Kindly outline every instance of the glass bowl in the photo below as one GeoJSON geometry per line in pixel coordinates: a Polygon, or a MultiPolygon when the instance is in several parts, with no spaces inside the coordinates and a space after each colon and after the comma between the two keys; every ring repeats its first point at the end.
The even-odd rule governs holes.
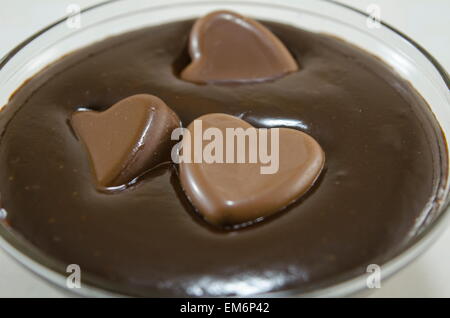
{"type": "MultiPolygon", "coordinates": [[[[229,9],[254,18],[287,24],[315,32],[326,33],[346,40],[378,57],[393,68],[398,74],[407,80],[428,103],[440,124],[447,139],[450,135],[450,107],[449,78],[446,72],[430,54],[414,41],[385,23],[374,21],[365,13],[339,3],[315,0],[304,1],[286,0],[275,3],[270,0],[250,0],[244,1],[222,0],[205,1],[181,0],[116,0],[102,3],[82,10],[79,16],[61,19],[37,33],[22,43],[0,60],[0,105],[5,105],[12,94],[28,79],[51,63],[73,51],[108,37],[144,27],[182,20],[195,18],[217,9],[229,9]],[[72,19],[79,19],[82,28],[77,28],[72,19]]],[[[385,279],[405,266],[429,247],[450,221],[449,203],[448,156],[447,144],[447,158],[441,158],[447,177],[443,179],[437,198],[437,209],[426,218],[424,225],[407,247],[382,266],[382,278],[385,279]]],[[[66,273],[63,264],[45,255],[15,232],[1,219],[5,217],[6,211],[0,210],[0,245],[4,249],[15,259],[40,276],[60,287],[66,288],[66,273]]],[[[298,290],[293,289],[275,293],[266,294],[263,296],[313,296],[328,297],[352,295],[367,289],[366,283],[367,275],[362,275],[345,281],[334,282],[319,289],[300,294],[298,290]]],[[[70,290],[84,296],[121,296],[115,292],[116,288],[108,282],[83,274],[82,288],[70,290]]]]}

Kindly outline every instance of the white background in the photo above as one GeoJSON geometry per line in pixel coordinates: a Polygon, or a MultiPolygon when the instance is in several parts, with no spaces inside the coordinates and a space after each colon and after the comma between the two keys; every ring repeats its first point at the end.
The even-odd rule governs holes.
{"type": "MultiPolygon", "coordinates": [[[[374,3],[380,6],[382,19],[414,39],[428,50],[446,69],[450,71],[450,20],[448,16],[450,9],[450,0],[341,0],[341,2],[351,5],[365,11],[369,4],[374,3]]],[[[450,229],[448,229],[433,247],[412,264],[389,280],[382,283],[382,288],[376,291],[371,297],[450,297],[450,229]]],[[[16,45],[29,36],[50,23],[65,15],[67,5],[75,3],[83,7],[102,1],[94,0],[16,0],[10,1],[2,0],[0,15],[0,56],[4,55],[16,45]]],[[[12,260],[0,249],[0,297],[64,297],[62,293],[35,277],[12,260]]]]}

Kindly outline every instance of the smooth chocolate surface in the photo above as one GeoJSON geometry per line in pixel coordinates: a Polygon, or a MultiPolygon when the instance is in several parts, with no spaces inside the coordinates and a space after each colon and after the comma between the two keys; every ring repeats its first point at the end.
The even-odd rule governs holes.
{"type": "Polygon", "coordinates": [[[171,138],[171,134],[174,129],[180,126],[180,121],[177,115],[158,97],[146,94],[138,94],[123,99],[103,112],[90,111],[86,109],[80,110],[74,113],[71,118],[71,123],[75,131],[85,145],[89,155],[95,177],[99,185],[103,187],[117,187],[129,183],[142,174],[160,164],[171,161],[171,150],[175,143],[171,138]]]}
{"type": "MultiPolygon", "coordinates": [[[[296,288],[299,292],[319,288],[365,272],[368,264],[382,264],[410,243],[428,218],[425,208],[430,206],[446,172],[443,137],[427,106],[417,94],[378,60],[340,40],[278,24],[264,23],[287,47],[302,67],[299,71],[270,82],[240,85],[197,85],[180,79],[179,74],[190,62],[186,48],[192,20],[142,30],[112,38],[67,56],[27,82],[13,97],[0,116],[0,183],[1,205],[8,213],[7,224],[42,251],[66,264],[80,264],[83,274],[83,283],[97,284],[115,291],[134,295],[189,296],[252,294],[296,288]],[[210,226],[196,213],[182,192],[176,167],[168,165],[143,176],[135,186],[115,194],[100,193],[91,179],[91,169],[84,146],[70,127],[69,121],[73,111],[86,106],[101,111],[128,96],[143,93],[158,96],[178,114],[184,127],[201,115],[220,112],[240,117],[256,127],[287,127],[306,132],[319,142],[327,156],[324,171],[311,190],[283,213],[242,230],[222,230],[210,226]]],[[[235,185],[245,189],[245,181],[235,185]]]]}
{"type": "MultiPolygon", "coordinates": [[[[225,114],[216,113],[202,116],[195,120],[201,121],[203,131],[213,128],[222,133],[211,138],[217,139],[221,137],[222,150],[215,149],[210,152],[216,156],[195,161],[196,137],[199,133],[198,127],[191,123],[188,127],[190,138],[183,138],[183,150],[189,149],[189,153],[182,154],[187,160],[180,162],[179,169],[181,185],[194,207],[211,223],[226,226],[237,226],[243,223],[251,223],[278,212],[300,198],[313,184],[317,179],[324,166],[325,156],[319,144],[310,136],[298,130],[289,128],[275,128],[276,134],[269,130],[264,133],[254,130],[251,125],[239,118],[225,114]],[[226,129],[240,129],[250,133],[240,140],[231,134],[227,134],[226,129]],[[261,156],[262,153],[270,154],[270,158],[261,156]],[[238,161],[238,149],[241,157],[238,161]],[[216,162],[207,162],[213,158],[216,162]],[[253,138],[250,132],[254,132],[253,138]]],[[[209,147],[220,145],[217,141],[203,140],[201,150],[207,156],[209,147]]]]}
{"type": "Polygon", "coordinates": [[[192,28],[189,39],[189,51],[192,61],[181,73],[181,78],[195,83],[230,82],[253,82],[273,79],[298,70],[298,65],[286,47],[272,32],[259,22],[230,11],[215,11],[197,20],[192,28]]]}

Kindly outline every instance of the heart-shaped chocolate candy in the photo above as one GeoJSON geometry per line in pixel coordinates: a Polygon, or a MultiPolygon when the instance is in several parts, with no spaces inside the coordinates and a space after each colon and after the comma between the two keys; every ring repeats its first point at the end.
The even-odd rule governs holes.
{"type": "Polygon", "coordinates": [[[71,123],[76,133],[84,143],[89,154],[94,172],[99,185],[105,187],[112,187],[124,185],[146,171],[159,164],[170,160],[171,147],[175,144],[171,139],[172,130],[180,126],[180,121],[177,115],[159,98],[151,95],[139,94],[124,99],[102,112],[84,110],[75,112],[72,116],[71,123]]]}
{"type": "MultiPolygon", "coordinates": [[[[180,177],[182,186],[192,204],[204,217],[209,222],[218,225],[235,225],[253,221],[273,214],[281,210],[304,194],[316,181],[324,166],[325,156],[319,144],[311,136],[298,130],[286,128],[277,128],[279,133],[278,142],[278,171],[272,174],[262,174],[261,167],[268,166],[267,161],[263,163],[261,155],[255,163],[249,163],[249,151],[252,147],[255,151],[255,144],[251,145],[249,137],[241,150],[245,148],[246,163],[211,163],[207,163],[204,157],[202,162],[194,163],[194,154],[199,150],[190,151],[190,156],[186,154],[185,147],[195,148],[195,138],[200,138],[202,145],[201,149],[206,154],[205,150],[214,138],[208,137],[208,142],[197,134],[195,121],[188,126],[191,138],[184,138],[182,143],[181,154],[186,157],[180,164],[180,177]],[[186,158],[191,158],[190,163],[186,162],[186,158]]],[[[231,141],[226,132],[227,128],[241,128],[245,130],[252,128],[250,124],[234,116],[223,114],[209,114],[198,118],[202,124],[202,131],[206,132],[210,128],[217,128],[224,137],[222,141],[224,159],[227,154],[227,144],[231,141]]],[[[277,141],[271,134],[272,129],[267,131],[268,142],[267,146],[261,144],[261,132],[258,131],[259,152],[263,146],[271,154],[272,143],[277,141]]],[[[234,140],[234,147],[239,144],[234,140]]],[[[211,151],[212,154],[221,152],[211,151]]],[[[275,158],[274,154],[270,155],[275,158]]]]}
{"type": "Polygon", "coordinates": [[[229,11],[218,11],[209,14],[197,20],[191,30],[189,42],[189,50],[192,61],[181,73],[181,79],[197,83],[220,82],[252,82],[273,79],[298,70],[298,65],[283,43],[268,29],[258,22],[229,11]]]}

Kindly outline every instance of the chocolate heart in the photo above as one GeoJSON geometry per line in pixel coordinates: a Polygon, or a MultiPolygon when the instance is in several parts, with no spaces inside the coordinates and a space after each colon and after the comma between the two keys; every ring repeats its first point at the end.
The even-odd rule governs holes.
{"type": "Polygon", "coordinates": [[[72,115],[71,122],[76,133],[84,143],[89,154],[94,172],[99,185],[106,187],[114,187],[126,184],[141,174],[159,164],[170,160],[171,149],[174,144],[170,137],[173,129],[180,127],[180,121],[177,115],[159,98],[151,95],[141,94],[128,97],[115,104],[105,111],[101,112],[91,111],[77,111],[72,115]]]}
{"type": "MultiPolygon", "coordinates": [[[[260,218],[268,216],[281,210],[304,194],[314,183],[324,166],[325,156],[319,144],[310,136],[298,130],[286,128],[278,128],[279,160],[278,171],[272,174],[262,174],[262,167],[267,165],[260,158],[254,163],[250,163],[249,149],[256,149],[251,145],[249,136],[245,146],[241,146],[241,150],[245,148],[247,159],[245,163],[218,163],[218,155],[216,162],[209,163],[205,160],[194,164],[194,153],[204,152],[212,141],[200,139],[201,147],[190,151],[186,151],[187,147],[196,148],[195,139],[201,138],[198,133],[198,122],[194,121],[187,127],[191,138],[184,136],[181,150],[180,177],[182,186],[187,196],[193,205],[204,217],[209,222],[218,225],[234,225],[254,221],[260,218]],[[187,162],[186,157],[192,161],[187,162]]],[[[231,140],[226,134],[227,128],[241,128],[245,130],[254,126],[236,117],[224,114],[209,114],[201,117],[202,130],[206,132],[211,127],[218,129],[223,134],[223,158],[226,158],[227,144],[231,140]]],[[[271,149],[275,137],[270,137],[272,129],[267,131],[269,144],[267,149],[271,149]]],[[[258,140],[261,140],[261,134],[258,130],[258,140]]],[[[221,153],[216,150],[210,153],[215,154],[221,153]]],[[[235,149],[239,148],[235,139],[235,149]]]]}
{"type": "Polygon", "coordinates": [[[249,82],[273,79],[298,70],[298,65],[284,45],[275,35],[260,23],[232,12],[226,11],[217,11],[198,19],[191,30],[189,42],[189,50],[192,61],[181,73],[181,79],[197,83],[220,82],[249,82]]]}

